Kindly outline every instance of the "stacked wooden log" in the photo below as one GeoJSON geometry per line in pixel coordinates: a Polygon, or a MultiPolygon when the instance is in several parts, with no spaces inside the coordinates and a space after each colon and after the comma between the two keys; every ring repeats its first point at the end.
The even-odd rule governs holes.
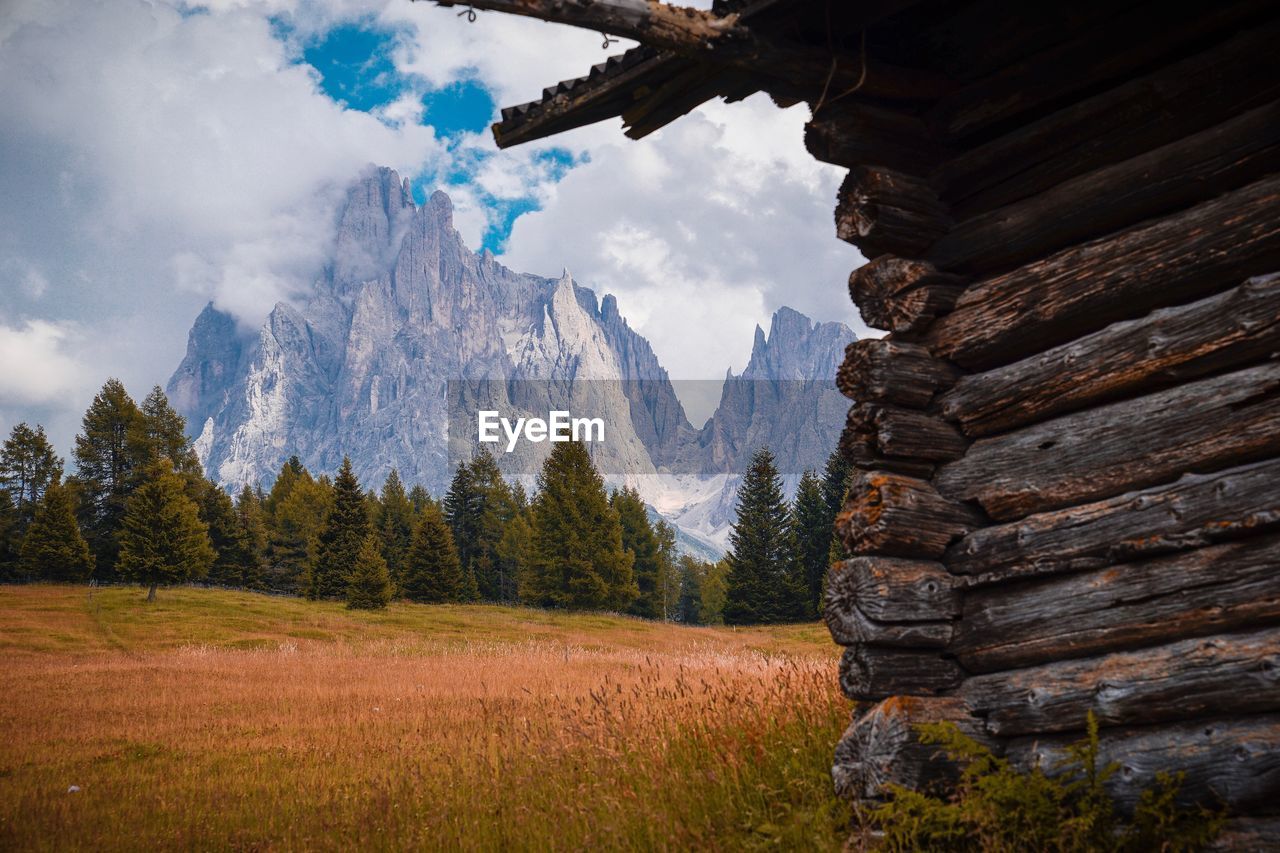
{"type": "Polygon", "coordinates": [[[1184,771],[1183,800],[1225,805],[1237,817],[1223,843],[1280,846],[1280,272],[1280,68],[1273,47],[1280,25],[1274,10],[1237,27],[1260,7],[1244,1],[1201,12],[1218,36],[1195,41],[1170,30],[1145,60],[1110,58],[1089,68],[1093,82],[1034,76],[1052,56],[993,70],[922,112],[854,101],[823,105],[806,131],[812,154],[851,170],[839,193],[835,229],[870,259],[849,277],[850,294],[868,324],[889,334],[850,345],[837,383],[853,402],[840,448],[857,470],[835,529],[851,557],[831,566],[824,614],[834,640],[845,647],[839,682],[859,708],[836,753],[833,776],[842,795],[874,800],[889,782],[918,788],[955,770],[914,737],[915,724],[948,719],[1024,766],[1051,766],[1094,714],[1102,727],[1102,753],[1121,767],[1109,784],[1119,803],[1129,808],[1160,771],[1184,771]]]}

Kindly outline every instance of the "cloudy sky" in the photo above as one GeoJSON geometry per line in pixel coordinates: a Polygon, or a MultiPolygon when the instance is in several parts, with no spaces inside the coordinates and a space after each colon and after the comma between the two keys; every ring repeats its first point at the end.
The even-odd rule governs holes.
{"type": "Polygon", "coordinates": [[[470,246],[491,248],[513,269],[551,276],[568,267],[580,283],[617,295],[623,315],[650,340],[673,378],[717,378],[746,364],[754,327],[784,305],[864,331],[844,293],[843,280],[861,258],[835,238],[831,217],[840,172],[809,159],[802,146],[803,105],[783,111],[760,95],[734,105],[713,102],[638,143],[625,138],[617,119],[507,151],[496,151],[487,128],[501,106],[536,99],[545,85],[578,75],[627,43],[603,50],[598,34],[485,12],[472,24],[454,10],[400,0],[0,0],[0,332],[0,431],[20,420],[43,422],[65,455],[86,404],[107,376],[119,376],[137,397],[166,380],[181,359],[190,322],[210,298],[254,329],[275,302],[304,294],[327,250],[335,201],[365,163],[391,166],[412,180],[419,201],[439,186],[454,198],[458,226],[470,246]]]}

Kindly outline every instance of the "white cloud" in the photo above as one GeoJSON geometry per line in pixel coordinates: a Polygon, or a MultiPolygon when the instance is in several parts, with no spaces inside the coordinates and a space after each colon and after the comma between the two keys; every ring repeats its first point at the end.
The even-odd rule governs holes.
{"type": "Polygon", "coordinates": [[[842,319],[864,333],[843,286],[850,270],[862,261],[856,250],[835,238],[831,217],[841,170],[814,161],[801,146],[805,109],[778,110],[765,95],[737,104],[711,103],[641,141],[628,141],[614,128],[586,128],[563,137],[571,147],[590,133],[590,162],[571,171],[560,183],[547,186],[545,208],[517,220],[503,261],[517,268],[550,275],[566,263],[579,281],[618,295],[620,310],[650,341],[673,377],[718,378],[728,366],[740,371],[749,356],[755,324],[767,325],[770,314],[785,304],[820,320],[842,319]]]}
{"type": "Polygon", "coordinates": [[[78,332],[68,324],[56,324],[41,320],[33,320],[18,326],[10,326],[0,323],[0,383],[0,410],[14,409],[24,405],[40,405],[65,402],[83,389],[84,366],[67,352],[68,339],[78,332]]]}

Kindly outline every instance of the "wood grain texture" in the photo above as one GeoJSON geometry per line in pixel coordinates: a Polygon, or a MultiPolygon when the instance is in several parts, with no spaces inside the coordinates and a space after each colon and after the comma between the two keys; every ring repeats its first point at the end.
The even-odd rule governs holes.
{"type": "MultiPolygon", "coordinates": [[[[1233,813],[1272,815],[1280,809],[1280,715],[1263,714],[1105,731],[1100,736],[1099,764],[1118,763],[1119,769],[1105,784],[1122,814],[1131,812],[1144,790],[1155,786],[1157,773],[1186,773],[1177,801],[1185,805],[1225,806],[1233,813]]],[[[1013,740],[1006,748],[1006,756],[1017,766],[1038,766],[1050,771],[1065,760],[1065,746],[1079,736],[1062,736],[1056,739],[1043,737],[1013,740]]]]}
{"type": "Polygon", "coordinates": [[[917,409],[925,409],[938,393],[953,386],[960,372],[953,366],[932,356],[924,346],[888,339],[863,338],[846,346],[845,357],[837,373],[837,385],[843,394],[856,401],[889,403],[917,409]]]}
{"type": "Polygon", "coordinates": [[[984,523],[979,515],[966,506],[944,499],[929,483],[909,477],[883,472],[859,472],[851,478],[846,504],[836,518],[836,531],[851,554],[892,556],[936,559],[942,556],[949,544],[984,523]]]}
{"type": "Polygon", "coordinates": [[[961,692],[971,712],[985,720],[988,730],[999,737],[1084,730],[1088,714],[1092,712],[1101,727],[1149,724],[1214,716],[1280,711],[1280,626],[1261,630],[1185,640],[1155,647],[972,677],[963,684],[961,692]]]}
{"type": "Polygon", "coordinates": [[[948,550],[945,560],[949,572],[965,575],[995,574],[990,580],[975,578],[979,583],[1099,568],[1150,556],[1187,550],[1280,527],[1280,459],[1272,459],[1205,475],[1185,474],[1175,482],[1079,506],[1033,515],[1010,523],[981,528],[967,535],[948,550]]]}
{"type": "Polygon", "coordinates": [[[1266,536],[1094,571],[968,591],[963,598],[963,613],[950,649],[970,673],[986,673],[1127,650],[1182,639],[1275,625],[1280,619],[1280,538],[1266,536]]]}
{"type": "Polygon", "coordinates": [[[1280,23],[1272,21],[1199,53],[1082,100],[1016,128],[995,139],[943,159],[929,178],[958,219],[965,219],[1034,196],[1069,179],[1130,158],[1221,123],[1280,97],[1280,59],[1273,48],[1280,36],[1280,23]]]}
{"type": "Polygon", "coordinates": [[[1068,415],[1006,434],[977,440],[962,459],[942,466],[934,480],[939,492],[953,501],[977,500],[992,518],[1001,521],[1101,499],[1169,481],[1187,472],[1211,472],[1280,454],[1280,362],[1269,363],[1182,385],[1161,392],[1068,415]]]}
{"type": "Polygon", "coordinates": [[[1155,308],[1192,300],[1220,291],[1247,278],[1280,270],[1280,176],[1273,176],[1173,215],[1067,249],[1002,275],[969,286],[957,298],[953,312],[933,323],[923,341],[936,354],[973,369],[991,369],[1101,329],[1113,322],[1138,317],[1155,308]]]}
{"type": "Polygon", "coordinates": [[[878,257],[853,271],[849,279],[850,294],[864,321],[871,327],[892,332],[899,336],[919,336],[932,326],[936,318],[952,310],[966,285],[964,278],[938,271],[932,264],[887,255],[878,257]]]}
{"type": "Polygon", "coordinates": [[[952,660],[941,656],[938,651],[921,651],[874,646],[858,643],[846,648],[841,658],[839,669],[840,686],[847,697],[856,701],[883,699],[892,696],[934,696],[957,687],[965,677],[964,670],[952,660]]]}
{"type": "MultiPolygon", "coordinates": [[[[924,228],[918,242],[927,244],[910,257],[925,257],[941,269],[972,274],[1010,268],[1066,247],[1208,199],[1280,170],[1280,102],[1272,102],[1221,124],[1118,163],[1107,165],[1066,181],[1039,194],[944,228],[941,220],[924,228]]],[[[842,238],[860,244],[841,233],[842,238]]]]}
{"type": "Polygon", "coordinates": [[[839,188],[835,216],[837,236],[857,247],[866,258],[889,254],[907,257],[920,257],[936,241],[950,230],[953,224],[948,212],[926,181],[881,167],[860,166],[851,170],[839,188]]]}
{"type": "Polygon", "coordinates": [[[1119,323],[1027,359],[983,373],[960,377],[940,399],[941,411],[947,418],[958,421],[967,435],[979,436],[1004,431],[1056,415],[1141,392],[1148,392],[1262,358],[1280,350],[1280,273],[1256,277],[1229,291],[1190,304],[1157,310],[1142,318],[1119,323]]]}
{"type": "Polygon", "coordinates": [[[835,750],[832,772],[837,794],[847,799],[871,800],[883,797],[887,786],[894,785],[915,789],[931,784],[956,779],[959,768],[947,759],[937,746],[921,744],[917,727],[922,724],[948,722],[957,725],[965,734],[991,745],[979,721],[970,716],[962,700],[948,697],[907,697],[899,696],[884,700],[853,720],[835,750]]]}

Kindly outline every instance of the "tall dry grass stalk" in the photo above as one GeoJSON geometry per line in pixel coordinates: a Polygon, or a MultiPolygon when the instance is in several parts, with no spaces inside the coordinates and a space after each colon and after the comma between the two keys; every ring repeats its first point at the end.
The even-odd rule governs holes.
{"type": "MultiPolygon", "coordinates": [[[[639,630],[630,620],[590,617],[566,623],[563,642],[544,632],[535,640],[451,637],[411,629],[333,641],[289,637],[289,623],[275,626],[281,638],[265,642],[258,624],[250,650],[200,641],[148,649],[125,611],[78,615],[104,622],[117,641],[80,650],[25,650],[23,635],[42,619],[39,607],[16,608],[0,597],[0,640],[7,660],[0,675],[0,849],[244,848],[667,849],[772,846],[838,847],[846,815],[830,795],[829,758],[848,711],[836,688],[834,655],[824,647],[770,654],[736,643],[734,634],[657,626],[648,651],[632,637],[614,644],[609,637],[639,630]]],[[[77,619],[52,592],[46,632],[77,619]]],[[[451,618],[466,623],[467,609],[454,607],[451,618]]],[[[63,625],[69,637],[84,626],[63,625]]]]}

